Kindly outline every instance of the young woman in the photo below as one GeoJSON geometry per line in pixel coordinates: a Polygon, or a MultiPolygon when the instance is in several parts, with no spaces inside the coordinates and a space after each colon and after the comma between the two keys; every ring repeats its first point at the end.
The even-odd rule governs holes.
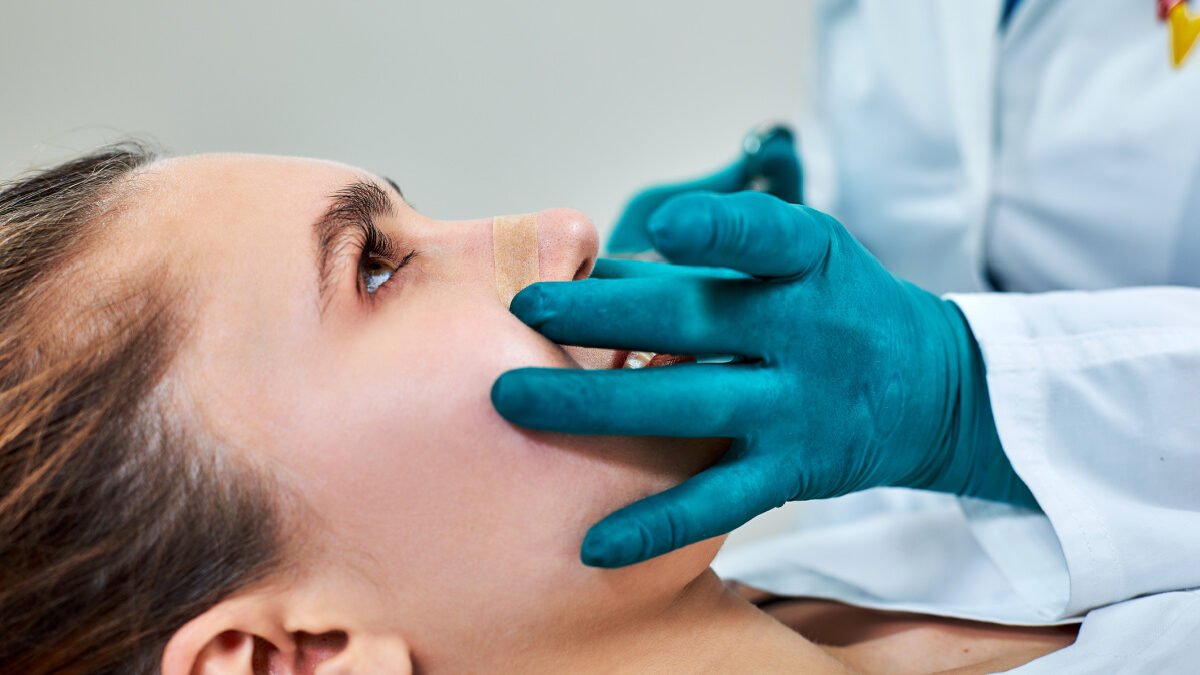
{"type": "MultiPolygon", "coordinates": [[[[778,621],[724,585],[708,568],[721,539],[710,540],[628,569],[600,571],[579,563],[579,543],[588,525],[621,505],[676,484],[722,453],[724,442],[538,434],[514,428],[495,415],[487,394],[498,373],[519,366],[619,367],[620,354],[552,344],[511,316],[495,290],[491,219],[441,222],[414,211],[391,182],[343,164],[234,154],[160,160],[137,145],[121,144],[11,184],[0,195],[0,663],[0,672],[110,673],[701,672],[922,672],[958,668],[978,672],[1016,666],[1071,642],[1070,632],[989,627],[801,602],[774,606],[778,621]]],[[[593,224],[573,210],[540,211],[537,257],[543,279],[570,280],[588,276],[598,248],[593,224]]]]}

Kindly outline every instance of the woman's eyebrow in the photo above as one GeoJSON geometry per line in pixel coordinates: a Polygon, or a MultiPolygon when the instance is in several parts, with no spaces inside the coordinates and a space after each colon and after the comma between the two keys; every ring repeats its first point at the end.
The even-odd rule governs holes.
{"type": "Polygon", "coordinates": [[[392,179],[388,177],[384,176],[383,178],[395,191],[402,200],[406,200],[399,185],[392,179]]]}
{"type": "MultiPolygon", "coordinates": [[[[365,180],[359,180],[348,184],[331,195],[329,208],[313,223],[313,234],[316,245],[316,270],[318,282],[319,308],[322,316],[330,298],[338,265],[338,253],[346,239],[346,235],[356,231],[364,231],[374,227],[375,218],[395,213],[395,203],[386,191],[373,182],[365,180]]],[[[391,179],[386,180],[400,194],[399,188],[391,179]]]]}

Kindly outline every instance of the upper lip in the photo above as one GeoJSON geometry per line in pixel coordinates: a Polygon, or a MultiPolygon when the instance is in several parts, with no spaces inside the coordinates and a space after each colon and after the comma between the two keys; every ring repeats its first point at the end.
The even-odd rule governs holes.
{"type": "Polygon", "coordinates": [[[622,369],[626,360],[630,354],[630,350],[617,350],[614,351],[610,365],[610,369],[622,369]]]}

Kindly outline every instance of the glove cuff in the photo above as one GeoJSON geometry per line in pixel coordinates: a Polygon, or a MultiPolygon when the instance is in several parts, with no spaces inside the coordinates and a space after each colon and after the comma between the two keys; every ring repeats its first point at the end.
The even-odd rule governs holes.
{"type": "Polygon", "coordinates": [[[929,487],[935,490],[1038,509],[1036,500],[1029,489],[1016,473],[1003,448],[993,416],[986,376],[986,367],[982,353],[965,316],[954,302],[939,299],[954,334],[952,366],[949,370],[951,399],[947,408],[948,422],[940,451],[944,459],[943,469],[929,487]]]}

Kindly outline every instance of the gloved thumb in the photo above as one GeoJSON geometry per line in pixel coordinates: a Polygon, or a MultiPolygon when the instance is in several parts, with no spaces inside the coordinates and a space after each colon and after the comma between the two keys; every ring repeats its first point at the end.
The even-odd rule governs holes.
{"type": "Polygon", "coordinates": [[[721,193],[735,192],[744,189],[746,182],[746,163],[744,158],[739,157],[736,161],[712,173],[692,180],[649,187],[636,194],[624,208],[606,245],[606,251],[615,254],[640,253],[652,248],[647,232],[647,224],[655,211],[663,204],[676,196],[698,191],[709,191],[721,193]]]}
{"type": "Polygon", "coordinates": [[[697,266],[726,267],[760,277],[801,277],[824,263],[837,222],[829,216],[804,206],[790,204],[770,195],[754,192],[743,192],[731,195],[698,193],[679,196],[667,202],[655,212],[648,224],[648,233],[656,249],[673,263],[697,266]]]}

